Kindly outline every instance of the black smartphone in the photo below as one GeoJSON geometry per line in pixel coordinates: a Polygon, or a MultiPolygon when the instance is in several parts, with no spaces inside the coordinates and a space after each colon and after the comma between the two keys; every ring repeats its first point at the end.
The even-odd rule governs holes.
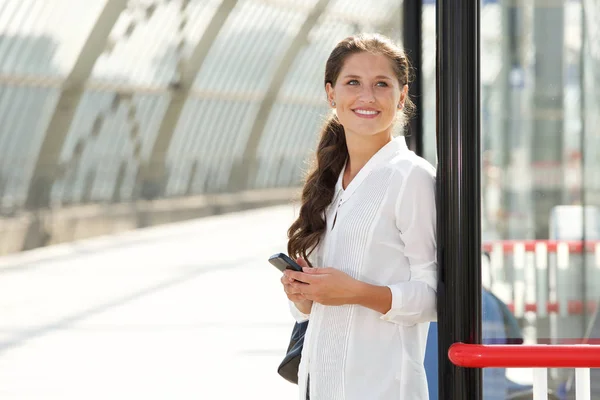
{"type": "Polygon", "coordinates": [[[279,253],[270,257],[268,261],[278,269],[282,272],[286,270],[286,269],[290,269],[295,271],[302,272],[302,267],[299,265],[287,255],[283,253],[279,253]]]}

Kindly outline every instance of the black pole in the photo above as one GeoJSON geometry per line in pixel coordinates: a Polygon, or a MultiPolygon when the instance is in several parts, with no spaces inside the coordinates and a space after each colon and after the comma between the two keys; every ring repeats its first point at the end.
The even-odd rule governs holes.
{"type": "Polygon", "coordinates": [[[403,0],[403,43],[404,49],[413,67],[414,73],[413,79],[409,87],[409,95],[416,107],[416,113],[407,125],[407,141],[408,147],[418,155],[423,156],[424,150],[423,146],[422,99],[422,22],[422,0],[403,0]]]}
{"type": "Polygon", "coordinates": [[[480,0],[438,0],[436,13],[437,23],[437,115],[438,149],[438,257],[439,265],[438,328],[439,399],[478,400],[482,398],[482,374],[480,369],[458,368],[448,360],[448,350],[451,344],[458,342],[477,344],[481,343],[481,239],[480,216],[480,171],[479,18],[480,0]]]}

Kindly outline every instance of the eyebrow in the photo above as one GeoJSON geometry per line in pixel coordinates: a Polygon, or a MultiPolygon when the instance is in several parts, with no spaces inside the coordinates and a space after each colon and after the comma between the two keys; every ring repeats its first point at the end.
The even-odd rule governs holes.
{"type": "MultiPolygon", "coordinates": [[[[375,77],[375,79],[379,79],[394,80],[390,77],[382,75],[379,75],[375,77]]],[[[343,77],[346,79],[347,78],[361,78],[360,76],[356,75],[347,75],[343,77]]]]}

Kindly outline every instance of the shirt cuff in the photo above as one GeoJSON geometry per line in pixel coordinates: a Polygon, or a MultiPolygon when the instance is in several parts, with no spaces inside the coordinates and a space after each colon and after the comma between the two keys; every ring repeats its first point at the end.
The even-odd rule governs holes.
{"type": "Polygon", "coordinates": [[[397,310],[402,307],[402,298],[401,293],[397,293],[398,289],[392,285],[386,286],[390,289],[392,298],[390,310],[386,313],[381,316],[380,318],[385,321],[392,321],[397,314],[397,310]]]}
{"type": "Polygon", "coordinates": [[[305,314],[300,311],[293,302],[288,300],[291,314],[296,321],[296,322],[300,323],[309,320],[310,314],[305,314]]]}
{"type": "Polygon", "coordinates": [[[403,300],[403,294],[401,288],[398,287],[398,285],[389,285],[387,286],[390,290],[392,295],[391,309],[380,317],[382,320],[402,325],[414,325],[414,323],[408,321],[406,317],[417,314],[403,309],[405,306],[403,300]]]}

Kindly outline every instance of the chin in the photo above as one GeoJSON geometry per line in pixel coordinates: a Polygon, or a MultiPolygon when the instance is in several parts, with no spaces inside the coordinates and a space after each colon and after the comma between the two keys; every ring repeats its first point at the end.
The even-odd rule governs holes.
{"type": "Polygon", "coordinates": [[[368,138],[371,137],[375,137],[383,135],[388,135],[389,133],[389,128],[383,127],[378,129],[376,128],[365,129],[365,127],[358,127],[352,130],[352,131],[356,136],[368,138]]]}
{"type": "Polygon", "coordinates": [[[368,138],[372,138],[377,137],[382,133],[380,132],[368,132],[360,133],[361,132],[357,133],[357,136],[368,138]]]}

